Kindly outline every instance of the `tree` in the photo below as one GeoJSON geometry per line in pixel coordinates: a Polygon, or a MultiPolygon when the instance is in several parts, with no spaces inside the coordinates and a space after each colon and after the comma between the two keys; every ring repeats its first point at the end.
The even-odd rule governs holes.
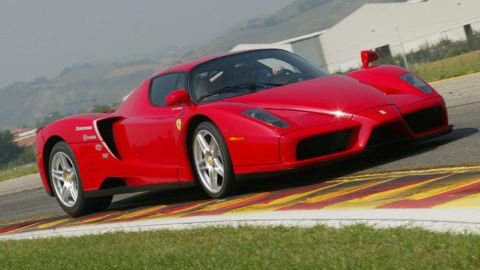
{"type": "Polygon", "coordinates": [[[14,141],[14,137],[12,133],[10,131],[6,130],[7,131],[0,131],[0,166],[1,166],[17,158],[17,157],[21,152],[22,149],[15,144],[14,141]]]}
{"type": "Polygon", "coordinates": [[[96,104],[92,110],[89,112],[96,113],[104,113],[109,112],[115,109],[111,106],[106,104],[96,104]]]}
{"type": "Polygon", "coordinates": [[[63,118],[67,116],[69,114],[65,115],[57,111],[53,112],[52,112],[42,120],[37,119],[35,126],[38,128],[42,127],[48,124],[63,118]]]}
{"type": "Polygon", "coordinates": [[[114,111],[118,108],[119,104],[120,103],[113,103],[109,105],[107,104],[97,104],[89,111],[92,113],[109,113],[114,111]]]}

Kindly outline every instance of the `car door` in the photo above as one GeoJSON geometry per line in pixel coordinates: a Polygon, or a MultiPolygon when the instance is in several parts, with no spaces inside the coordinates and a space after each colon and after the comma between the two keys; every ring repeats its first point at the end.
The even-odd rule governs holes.
{"type": "Polygon", "coordinates": [[[166,106],[165,101],[166,96],[173,91],[179,89],[184,89],[186,77],[184,73],[173,73],[156,77],[151,79],[148,93],[143,97],[145,102],[141,102],[138,106],[143,106],[137,114],[122,121],[123,139],[128,141],[128,150],[121,156],[125,161],[136,165],[139,169],[136,176],[149,178],[152,183],[173,182],[178,180],[178,153],[181,149],[177,144],[179,133],[176,127],[176,122],[185,107],[177,107],[174,108],[166,106]]]}

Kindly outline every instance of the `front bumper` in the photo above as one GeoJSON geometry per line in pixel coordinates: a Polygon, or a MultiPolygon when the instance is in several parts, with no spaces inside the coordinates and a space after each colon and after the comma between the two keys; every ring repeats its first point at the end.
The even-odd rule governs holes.
{"type": "Polygon", "coordinates": [[[332,162],[362,153],[365,149],[376,146],[401,140],[414,141],[442,135],[451,131],[453,126],[448,123],[447,110],[443,98],[439,97],[434,97],[414,104],[399,108],[393,105],[382,106],[370,109],[356,114],[350,119],[345,119],[329,126],[324,126],[316,128],[302,129],[284,134],[280,139],[280,162],[276,164],[241,166],[234,166],[235,174],[240,178],[248,178],[252,175],[259,175],[268,174],[273,172],[286,171],[332,162]],[[341,150],[306,159],[299,159],[299,143],[307,139],[324,135],[337,133],[349,130],[349,139],[341,148],[332,148],[341,150]],[[424,110],[438,109],[435,120],[437,124],[424,130],[415,130],[412,126],[412,119],[419,123],[416,119],[425,115],[424,110]]]}

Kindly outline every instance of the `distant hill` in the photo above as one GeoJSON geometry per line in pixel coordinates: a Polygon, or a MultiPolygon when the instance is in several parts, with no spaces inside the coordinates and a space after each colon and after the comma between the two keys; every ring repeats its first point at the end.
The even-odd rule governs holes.
{"type": "Polygon", "coordinates": [[[12,128],[22,126],[35,127],[37,122],[43,122],[48,115],[54,113],[59,113],[63,115],[86,112],[92,109],[97,104],[110,104],[118,102],[141,82],[156,72],[168,67],[176,62],[187,50],[183,50],[177,54],[166,52],[157,58],[148,58],[131,61],[106,61],[99,63],[78,64],[64,69],[59,75],[51,79],[40,77],[30,82],[19,82],[0,89],[0,129],[12,128]]]}
{"type": "Polygon", "coordinates": [[[210,43],[193,51],[189,48],[165,48],[152,55],[134,58],[139,60],[131,60],[106,61],[99,63],[91,63],[76,65],[66,68],[57,77],[50,79],[41,77],[29,82],[21,82],[13,84],[0,90],[0,129],[27,126],[33,127],[52,113],[69,114],[88,111],[98,104],[111,104],[119,101],[131,90],[153,73],[175,63],[180,59],[184,61],[188,59],[197,58],[209,54],[228,51],[239,43],[264,43],[278,41],[328,28],[335,24],[366,3],[391,2],[404,2],[404,0],[299,0],[268,16],[249,20],[242,26],[221,36],[210,43]]]}

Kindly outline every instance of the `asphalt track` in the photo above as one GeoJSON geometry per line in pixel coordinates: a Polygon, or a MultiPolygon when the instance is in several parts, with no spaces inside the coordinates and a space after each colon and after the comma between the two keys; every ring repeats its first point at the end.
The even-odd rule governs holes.
{"type": "Polygon", "coordinates": [[[54,199],[49,197],[39,188],[0,196],[0,234],[8,234],[43,229],[69,227],[80,224],[103,223],[171,217],[177,217],[201,215],[218,215],[243,212],[273,210],[363,209],[386,208],[480,208],[480,167],[474,164],[480,164],[480,73],[434,84],[446,98],[449,109],[450,120],[455,126],[453,133],[442,137],[410,145],[404,145],[378,149],[353,159],[299,173],[240,183],[238,194],[226,200],[210,200],[198,189],[179,190],[156,192],[117,196],[108,211],[79,219],[72,219],[65,216],[54,199]],[[417,168],[438,168],[426,170],[417,168]]]}
{"type": "Polygon", "coordinates": [[[141,230],[156,228],[185,228],[208,224],[257,224],[262,221],[261,225],[286,224],[308,226],[308,222],[312,225],[335,221],[351,222],[368,221],[385,224],[400,223],[404,225],[412,221],[427,223],[432,227],[437,226],[441,230],[452,229],[480,233],[480,227],[480,166],[469,166],[389,172],[369,173],[335,178],[331,180],[312,184],[248,193],[221,200],[214,200],[189,196],[176,196],[173,201],[133,207],[120,208],[76,219],[64,216],[28,220],[0,226],[0,239],[16,239],[60,235],[69,236],[73,234],[94,233],[103,232],[128,229],[141,230]],[[432,209],[440,211],[416,211],[416,209],[432,209]]]}

